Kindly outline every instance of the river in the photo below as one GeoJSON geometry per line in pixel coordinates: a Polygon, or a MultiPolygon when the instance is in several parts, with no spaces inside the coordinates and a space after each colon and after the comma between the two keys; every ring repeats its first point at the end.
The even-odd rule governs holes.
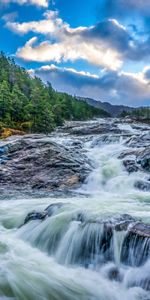
{"type": "MultiPolygon", "coordinates": [[[[146,223],[150,223],[150,193],[136,188],[134,184],[146,175],[142,171],[134,172],[130,174],[124,168],[118,156],[129,148],[124,142],[130,138],[121,135],[116,138],[110,133],[106,139],[101,139],[101,135],[94,135],[84,140],[84,151],[86,155],[93,163],[94,167],[84,183],[71,195],[54,196],[50,194],[46,197],[14,197],[1,199],[0,210],[0,299],[37,300],[150,300],[150,288],[144,289],[138,284],[150,277],[150,261],[148,257],[145,262],[139,266],[133,263],[126,264],[121,261],[121,251],[126,231],[114,231],[109,250],[105,252],[103,248],[98,246],[102,243],[104,228],[103,223],[107,220],[115,220],[124,214],[128,214],[134,218],[139,219],[146,223]],[[43,211],[48,205],[60,203],[54,209],[52,216],[42,220],[33,220],[22,226],[26,215],[33,210],[43,211]]],[[[142,125],[136,128],[129,124],[120,123],[117,127],[131,135],[139,135],[143,130],[142,125]]],[[[63,136],[58,134],[52,138],[58,143],[68,145],[73,136],[63,136]]],[[[148,132],[150,128],[146,127],[144,132],[148,132]]]]}

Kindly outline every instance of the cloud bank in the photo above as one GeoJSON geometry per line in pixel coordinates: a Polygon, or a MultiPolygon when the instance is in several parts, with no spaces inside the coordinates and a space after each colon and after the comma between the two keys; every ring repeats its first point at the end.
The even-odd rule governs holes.
{"type": "Polygon", "coordinates": [[[132,73],[112,71],[107,71],[103,72],[99,75],[91,74],[87,72],[81,71],[80,72],[74,69],[68,68],[62,68],[55,65],[46,65],[48,66],[43,66],[35,70],[32,69],[28,72],[33,76],[38,76],[46,82],[49,81],[51,82],[55,89],[60,90],[64,92],[68,92],[71,94],[79,96],[95,98],[96,100],[107,101],[116,104],[121,104],[125,103],[126,105],[135,106],[148,105],[150,100],[150,67],[146,67],[142,72],[136,74],[132,73]]]}
{"type": "Polygon", "coordinates": [[[115,70],[120,69],[125,60],[137,61],[145,59],[146,61],[150,56],[150,35],[143,37],[139,40],[134,37],[133,34],[115,19],[109,19],[99,22],[92,26],[71,28],[69,24],[63,21],[58,15],[58,11],[46,11],[43,16],[43,19],[37,21],[25,22],[21,23],[17,22],[6,22],[6,27],[18,34],[26,34],[31,32],[37,35],[27,41],[25,45],[17,50],[17,56],[27,61],[46,62],[55,62],[59,63],[63,62],[80,60],[84,60],[99,67],[115,70]],[[40,42],[39,39],[42,33],[44,41],[40,42]]]}

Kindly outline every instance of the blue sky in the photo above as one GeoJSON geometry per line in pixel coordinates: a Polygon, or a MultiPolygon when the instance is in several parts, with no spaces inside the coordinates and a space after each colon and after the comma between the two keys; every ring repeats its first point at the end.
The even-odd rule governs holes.
{"type": "Polygon", "coordinates": [[[74,1],[68,0],[1,0],[0,5],[0,12],[1,16],[0,27],[0,50],[4,51],[7,55],[14,57],[17,63],[26,68],[32,76],[36,75],[42,78],[45,82],[50,81],[55,89],[77,95],[92,98],[117,104],[123,104],[135,106],[150,105],[150,0],[78,0],[74,1]]]}

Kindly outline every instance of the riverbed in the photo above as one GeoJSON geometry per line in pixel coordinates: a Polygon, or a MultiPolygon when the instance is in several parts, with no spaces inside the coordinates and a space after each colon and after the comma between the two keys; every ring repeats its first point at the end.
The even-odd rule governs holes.
{"type": "MultiPolygon", "coordinates": [[[[1,197],[0,214],[0,299],[37,300],[150,300],[150,252],[143,263],[137,263],[134,257],[128,262],[122,259],[122,247],[128,230],[113,231],[113,235],[107,251],[101,246],[104,233],[104,225],[106,221],[112,224],[126,218],[129,222],[131,216],[135,223],[139,221],[145,224],[150,224],[150,190],[137,188],[136,183],[142,180],[149,181],[149,173],[141,168],[133,172],[128,172],[119,156],[133,148],[137,150],[137,145],[130,147],[127,141],[144,134],[149,134],[150,129],[147,125],[116,121],[116,124],[121,133],[107,133],[81,134],[76,131],[64,134],[61,128],[48,138],[69,148],[72,141],[80,141],[82,145],[82,150],[87,158],[92,164],[92,168],[83,183],[75,188],[70,188],[69,193],[64,192],[57,194],[47,191],[46,195],[35,196],[34,194],[29,196],[16,195],[1,197]],[[41,212],[52,204],[54,208],[50,216],[43,219],[32,219],[24,225],[24,221],[28,213],[35,211],[41,212]]],[[[84,126],[88,128],[88,123],[84,122],[84,126]]],[[[133,154],[129,153],[130,159],[133,158],[133,154]]],[[[108,122],[106,119],[98,122],[108,122]]]]}

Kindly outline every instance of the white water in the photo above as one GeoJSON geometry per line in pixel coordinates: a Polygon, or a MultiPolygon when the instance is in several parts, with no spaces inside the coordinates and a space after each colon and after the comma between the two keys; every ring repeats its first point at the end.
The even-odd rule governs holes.
{"type": "MultiPolygon", "coordinates": [[[[109,249],[114,252],[106,254],[114,256],[111,262],[103,253],[103,249],[99,250],[99,246],[103,235],[103,225],[95,223],[108,219],[113,219],[122,214],[126,213],[136,218],[139,218],[146,222],[150,223],[150,213],[149,209],[150,201],[150,193],[141,191],[134,188],[134,183],[145,176],[144,173],[137,172],[129,175],[124,169],[121,162],[117,157],[125,149],[124,142],[122,138],[115,140],[111,143],[103,143],[100,136],[95,137],[89,141],[85,143],[85,150],[89,158],[92,160],[95,167],[93,172],[88,177],[85,184],[76,192],[76,196],[68,198],[54,198],[54,197],[34,199],[19,199],[5,200],[1,201],[0,212],[0,299],[37,300],[150,300],[150,293],[139,287],[140,283],[143,278],[148,278],[150,271],[150,259],[142,267],[126,266],[120,263],[120,254],[125,232],[115,232],[109,249]],[[60,202],[67,204],[56,210],[53,216],[43,221],[31,221],[24,226],[18,229],[18,227],[22,224],[27,213],[33,210],[43,211],[49,204],[60,202]],[[109,277],[110,270],[116,265],[119,269],[120,275],[120,281],[110,280],[109,277]],[[80,221],[81,213],[85,220],[84,226],[80,221]],[[88,253],[85,249],[90,249],[88,253]],[[95,141],[100,140],[97,144],[95,141]]],[[[124,126],[120,125],[121,129],[136,133],[130,125],[124,126]]],[[[67,143],[67,138],[57,138],[57,142],[68,144],[67,143]]],[[[70,144],[70,136],[68,142],[70,144]]]]}

